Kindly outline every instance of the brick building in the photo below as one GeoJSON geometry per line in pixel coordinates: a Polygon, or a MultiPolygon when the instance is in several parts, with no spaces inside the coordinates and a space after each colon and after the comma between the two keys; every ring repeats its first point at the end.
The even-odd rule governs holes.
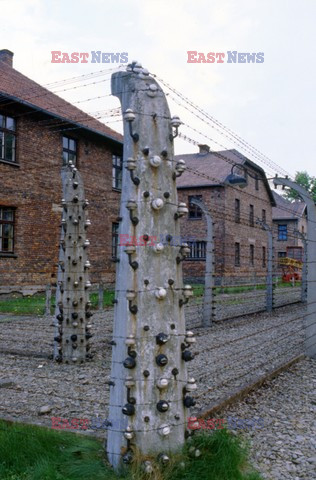
{"type": "Polygon", "coordinates": [[[122,167],[122,137],[116,132],[28,78],[13,68],[13,53],[7,50],[0,50],[0,57],[0,291],[31,285],[42,286],[54,281],[57,268],[61,213],[60,203],[62,194],[60,173],[62,164],[71,159],[75,162],[83,178],[86,196],[90,202],[89,215],[92,225],[89,231],[91,246],[89,257],[92,265],[91,278],[93,282],[113,282],[115,270],[113,260],[117,227],[122,167]]]}
{"type": "Polygon", "coordinates": [[[302,201],[291,202],[284,197],[273,191],[276,205],[272,210],[273,225],[275,258],[278,260],[288,256],[301,260],[304,246],[301,238],[295,232],[297,231],[304,234],[307,234],[306,204],[302,201]]]}
{"type": "Polygon", "coordinates": [[[272,225],[272,209],[275,205],[275,201],[264,172],[260,167],[235,150],[227,150],[219,152],[210,152],[208,145],[200,145],[199,153],[176,156],[177,159],[183,158],[188,168],[177,181],[179,200],[189,203],[189,214],[181,220],[181,232],[183,239],[188,240],[191,247],[191,256],[183,263],[184,274],[187,279],[192,281],[203,280],[205,268],[205,250],[207,234],[206,222],[200,209],[190,204],[191,197],[195,197],[203,201],[210,213],[214,223],[214,247],[216,284],[230,284],[262,281],[266,275],[268,246],[267,235],[256,223],[257,218],[264,220],[267,224],[272,225]],[[229,175],[234,164],[242,165],[248,172],[248,186],[242,189],[225,184],[225,179],[229,175]]]}

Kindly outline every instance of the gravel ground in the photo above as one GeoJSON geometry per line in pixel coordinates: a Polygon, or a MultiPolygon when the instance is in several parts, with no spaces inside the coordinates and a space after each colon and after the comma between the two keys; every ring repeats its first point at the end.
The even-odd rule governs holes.
{"type": "MultiPolygon", "coordinates": [[[[106,419],[109,388],[106,383],[109,379],[111,356],[110,346],[113,311],[109,310],[94,315],[94,349],[96,353],[93,361],[84,365],[58,365],[47,358],[52,352],[53,327],[52,319],[25,317],[1,317],[0,344],[1,365],[0,380],[11,381],[11,385],[4,384],[0,389],[0,416],[49,425],[51,419],[47,416],[38,416],[38,408],[48,405],[52,407],[51,414],[66,418],[71,417],[90,418],[98,415],[106,419]]],[[[196,359],[188,365],[190,374],[198,381],[196,413],[204,410],[213,402],[217,401],[269,371],[303,352],[303,310],[301,306],[279,308],[271,315],[265,313],[240,318],[215,324],[211,327],[195,329],[197,340],[195,348],[196,359]]]]}
{"type": "Polygon", "coordinates": [[[232,417],[243,419],[263,418],[263,428],[234,429],[233,432],[249,442],[251,447],[251,460],[254,466],[262,473],[264,478],[270,480],[315,480],[316,474],[316,360],[304,359],[274,379],[267,382],[259,389],[247,396],[245,400],[228,408],[218,416],[222,418],[232,417]]]}

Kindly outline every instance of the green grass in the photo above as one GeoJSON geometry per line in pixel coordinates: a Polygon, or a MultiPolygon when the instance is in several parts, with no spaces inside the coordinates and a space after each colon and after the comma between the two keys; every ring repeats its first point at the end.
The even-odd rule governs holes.
{"type": "MultiPolygon", "coordinates": [[[[7,299],[0,299],[0,313],[9,313],[17,315],[44,315],[45,311],[45,295],[41,294],[23,297],[15,295],[7,299]]],[[[224,294],[236,294],[256,290],[263,290],[267,287],[265,285],[249,286],[244,286],[223,287],[218,287],[214,290],[217,295],[224,294]]],[[[104,290],[103,307],[107,307],[112,306],[115,292],[111,290],[104,290]]],[[[204,284],[193,284],[192,286],[194,294],[194,298],[198,299],[204,296],[204,284]]],[[[92,308],[98,308],[98,293],[90,293],[90,299],[92,303],[92,308]]],[[[292,287],[292,283],[279,281],[278,288],[288,288],[292,287]]],[[[51,313],[54,313],[54,294],[51,301],[51,313]]],[[[295,286],[300,286],[300,282],[296,282],[295,286]]]]}
{"type": "MultiPolygon", "coordinates": [[[[4,299],[0,299],[0,313],[10,313],[18,315],[44,315],[45,311],[45,303],[46,305],[45,295],[41,294],[37,294],[32,296],[26,296],[22,297],[13,294],[11,298],[4,299]]],[[[106,307],[113,305],[112,301],[114,298],[114,291],[104,291],[103,306],[106,307]]],[[[98,304],[98,295],[99,294],[95,293],[90,294],[90,299],[92,303],[92,308],[97,308],[98,304]]],[[[55,312],[54,311],[54,307],[55,299],[53,294],[51,302],[51,313],[55,312]]]]}
{"type": "Polygon", "coordinates": [[[145,474],[141,467],[144,458],[135,455],[135,461],[128,470],[119,475],[115,474],[107,463],[102,443],[98,439],[37,427],[0,421],[0,480],[117,480],[121,479],[142,480],[261,480],[260,476],[249,468],[247,461],[247,450],[238,439],[225,430],[220,430],[210,433],[197,434],[187,443],[182,452],[171,457],[170,465],[162,468],[157,461],[145,456],[153,461],[154,473],[150,475],[145,474]],[[200,450],[201,456],[195,457],[196,449],[200,450]]]}

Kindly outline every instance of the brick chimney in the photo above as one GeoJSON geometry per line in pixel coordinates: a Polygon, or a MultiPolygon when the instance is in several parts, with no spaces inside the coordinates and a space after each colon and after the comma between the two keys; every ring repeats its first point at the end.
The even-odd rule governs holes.
{"type": "Polygon", "coordinates": [[[204,144],[200,144],[198,145],[199,149],[199,155],[207,155],[209,153],[210,149],[210,147],[208,145],[204,144]]]}
{"type": "Polygon", "coordinates": [[[1,49],[3,50],[0,50],[0,62],[2,62],[11,67],[13,67],[13,59],[14,53],[9,50],[5,49],[1,49]]]}

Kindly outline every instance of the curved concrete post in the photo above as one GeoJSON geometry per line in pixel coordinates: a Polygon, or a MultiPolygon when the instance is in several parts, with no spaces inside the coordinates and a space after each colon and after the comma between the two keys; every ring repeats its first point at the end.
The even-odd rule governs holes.
{"type": "Polygon", "coordinates": [[[294,230],[294,234],[298,236],[301,240],[303,243],[304,247],[303,264],[302,273],[301,294],[301,301],[306,304],[307,298],[307,240],[305,234],[304,234],[298,230],[294,230]]]}
{"type": "Polygon", "coordinates": [[[305,326],[306,330],[305,337],[305,352],[308,357],[316,357],[316,207],[314,201],[308,191],[307,191],[301,186],[287,178],[281,178],[277,177],[273,179],[274,185],[282,185],[291,188],[297,192],[306,204],[307,208],[307,257],[308,261],[307,270],[307,314],[305,318],[305,326]]]}
{"type": "Polygon", "coordinates": [[[191,203],[197,206],[201,209],[205,216],[207,224],[206,256],[205,275],[205,288],[204,292],[203,315],[203,326],[207,327],[211,326],[213,317],[213,289],[214,285],[213,272],[213,251],[214,247],[213,236],[213,223],[212,218],[209,211],[206,206],[203,202],[197,199],[192,198],[191,203]]]}
{"type": "Polygon", "coordinates": [[[257,218],[256,223],[259,225],[265,230],[267,231],[268,237],[268,248],[267,271],[267,291],[266,304],[266,308],[268,312],[272,312],[274,300],[273,295],[273,258],[274,254],[273,250],[273,235],[271,227],[261,220],[257,218]]]}

